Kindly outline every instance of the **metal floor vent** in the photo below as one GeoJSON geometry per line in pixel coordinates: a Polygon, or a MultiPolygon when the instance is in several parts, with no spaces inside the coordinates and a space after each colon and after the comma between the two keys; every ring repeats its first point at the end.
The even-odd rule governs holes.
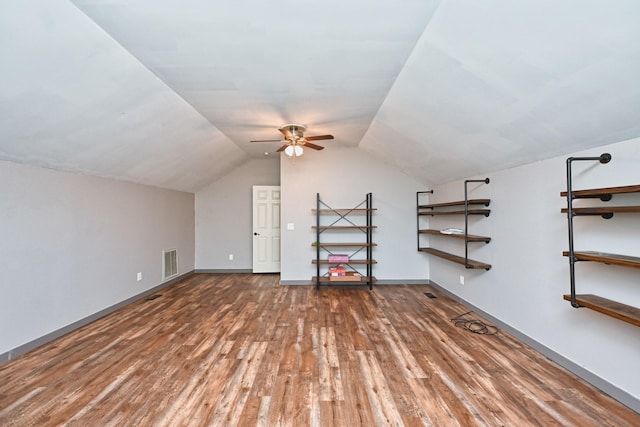
{"type": "Polygon", "coordinates": [[[173,277],[178,274],[178,270],[177,249],[173,248],[171,249],[167,249],[163,251],[163,279],[168,279],[173,277]]]}
{"type": "Polygon", "coordinates": [[[162,294],[155,294],[153,295],[152,295],[146,298],[146,301],[152,301],[162,296],[162,294]]]}
{"type": "Polygon", "coordinates": [[[437,298],[437,296],[430,292],[425,292],[424,295],[426,295],[428,298],[435,299],[437,298]]]}

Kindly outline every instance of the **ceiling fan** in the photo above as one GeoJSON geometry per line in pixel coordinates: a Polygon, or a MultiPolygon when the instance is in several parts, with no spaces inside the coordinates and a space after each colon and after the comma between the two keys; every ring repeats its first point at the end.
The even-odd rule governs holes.
{"type": "Polygon", "coordinates": [[[302,146],[316,150],[321,150],[325,148],[309,141],[327,140],[334,139],[333,135],[322,135],[305,137],[303,134],[306,130],[306,126],[301,124],[286,124],[279,128],[279,130],[283,135],[283,140],[253,140],[249,142],[285,142],[277,151],[278,152],[284,151],[290,157],[297,157],[302,155],[303,151],[302,146]]]}

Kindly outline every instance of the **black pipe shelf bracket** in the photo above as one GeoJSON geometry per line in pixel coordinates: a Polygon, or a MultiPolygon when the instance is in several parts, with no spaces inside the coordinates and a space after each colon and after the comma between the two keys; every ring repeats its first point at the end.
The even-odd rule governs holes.
{"type": "Polygon", "coordinates": [[[578,216],[593,215],[598,215],[605,219],[610,219],[615,214],[640,213],[640,206],[636,205],[616,206],[580,207],[574,207],[572,202],[576,199],[593,199],[597,198],[604,202],[610,201],[614,195],[640,193],[640,185],[633,185],[577,190],[573,189],[571,165],[575,161],[597,161],[603,164],[609,163],[612,156],[606,152],[597,157],[571,157],[567,159],[567,191],[559,193],[566,198],[567,207],[560,210],[567,214],[569,250],[563,251],[563,255],[569,257],[571,293],[563,295],[563,299],[569,301],[574,308],[585,307],[598,312],[640,327],[640,308],[592,294],[576,294],[575,263],[580,262],[595,262],[613,266],[620,266],[629,268],[640,269],[640,257],[627,255],[581,250],[577,252],[574,248],[574,234],[573,219],[578,216]]]}
{"type": "MultiPolygon", "coordinates": [[[[574,217],[580,214],[580,210],[573,207],[573,201],[577,198],[599,198],[604,201],[611,201],[611,194],[597,195],[586,195],[574,194],[572,179],[572,163],[575,161],[597,161],[602,164],[606,164],[610,162],[612,158],[609,153],[604,153],[599,156],[587,157],[570,157],[566,159],[566,174],[567,188],[566,195],[567,209],[562,211],[567,213],[568,227],[568,241],[569,247],[568,254],[570,270],[570,285],[571,305],[576,308],[581,307],[576,300],[575,277],[575,263],[578,262],[574,247],[574,230],[573,221],[574,217]]],[[[608,219],[614,215],[604,214],[600,214],[603,218],[608,219]]]]}
{"type": "MultiPolygon", "coordinates": [[[[416,194],[416,229],[420,231],[420,224],[421,206],[422,206],[420,202],[423,195],[428,194],[433,194],[434,190],[432,189],[430,190],[422,191],[418,191],[416,194]]],[[[420,251],[420,232],[418,232],[417,235],[417,251],[420,251]]]]}
{"type": "Polygon", "coordinates": [[[469,215],[481,215],[487,217],[490,215],[490,209],[485,209],[490,205],[491,199],[469,199],[468,194],[468,183],[479,183],[490,184],[490,178],[485,179],[464,180],[464,200],[451,202],[432,204],[421,204],[420,199],[424,194],[429,193],[433,194],[433,190],[417,192],[416,198],[417,214],[417,250],[435,256],[464,265],[468,269],[479,269],[490,270],[492,265],[470,259],[468,255],[469,251],[469,243],[483,242],[488,244],[491,240],[491,237],[473,235],[469,234],[469,215]],[[435,216],[437,215],[464,215],[464,231],[455,233],[449,233],[445,230],[421,229],[420,224],[420,216],[435,216]],[[464,239],[465,250],[464,257],[459,256],[430,247],[421,247],[420,236],[424,234],[457,239],[464,239]],[[470,208],[477,205],[484,206],[484,208],[470,208]],[[461,206],[465,208],[462,210],[454,208],[461,206]]]}
{"type": "MultiPolygon", "coordinates": [[[[465,249],[465,268],[472,268],[469,266],[468,247],[469,242],[468,225],[469,209],[468,186],[469,183],[480,183],[489,184],[490,180],[488,177],[483,180],[465,180],[464,185],[465,211],[464,215],[465,221],[464,231],[465,249]]],[[[484,215],[489,217],[489,212],[484,215]]]]}

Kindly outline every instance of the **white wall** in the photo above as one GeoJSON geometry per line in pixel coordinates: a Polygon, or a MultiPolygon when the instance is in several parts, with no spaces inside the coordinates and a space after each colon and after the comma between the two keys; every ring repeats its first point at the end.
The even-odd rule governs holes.
{"type": "MultiPolygon", "coordinates": [[[[565,156],[489,174],[492,183],[475,191],[470,197],[492,197],[491,217],[472,222],[471,233],[492,235],[493,241],[489,245],[479,244],[472,257],[492,264],[493,268],[487,272],[469,271],[458,265],[431,257],[431,279],[472,304],[631,395],[640,398],[640,371],[637,366],[640,355],[640,328],[584,308],[574,309],[562,297],[570,288],[568,259],[561,254],[568,246],[566,214],[559,213],[566,203],[559,193],[566,189],[565,156]],[[465,286],[458,284],[461,273],[465,275],[465,286]]],[[[594,156],[610,151],[614,160],[603,166],[597,162],[574,162],[574,189],[640,184],[640,138],[573,154],[573,156],[594,156]]],[[[594,250],[639,256],[640,252],[640,217],[636,214],[617,214],[609,221],[597,217],[579,217],[574,219],[576,250],[594,250]]],[[[578,293],[593,293],[640,308],[640,290],[637,270],[595,263],[576,264],[578,293]]],[[[463,199],[463,182],[459,181],[436,187],[431,202],[463,199]]],[[[640,196],[617,196],[609,203],[640,204],[640,196]]],[[[596,205],[597,201],[576,201],[575,206],[596,205]]],[[[432,240],[434,246],[440,244],[432,240]]]]}
{"type": "Polygon", "coordinates": [[[378,262],[372,271],[379,281],[401,281],[426,280],[429,274],[428,261],[424,255],[417,253],[416,244],[415,193],[425,189],[423,185],[389,165],[356,148],[340,148],[329,145],[322,151],[306,150],[303,156],[294,160],[282,158],[281,165],[282,206],[282,267],[281,278],[283,282],[311,282],[311,277],[316,275],[315,268],[310,262],[315,258],[315,250],[310,244],[316,240],[315,231],[311,228],[315,221],[315,216],[312,212],[316,205],[316,194],[320,193],[321,199],[334,208],[351,208],[365,199],[366,193],[371,192],[373,197],[373,206],[377,208],[373,221],[378,227],[373,234],[373,239],[378,245],[373,252],[373,256],[378,262]],[[295,230],[287,230],[287,223],[294,223],[295,230]]]}
{"type": "Polygon", "coordinates": [[[0,161],[0,331],[0,355],[161,284],[162,280],[162,249],[177,248],[180,274],[194,270],[194,223],[193,194],[161,189],[111,180],[48,170],[0,161]],[[142,281],[136,281],[136,272],[142,272],[142,281]]]}
{"type": "Polygon", "coordinates": [[[280,185],[279,158],[275,158],[254,160],[246,162],[229,174],[197,192],[195,197],[196,223],[196,269],[201,270],[215,269],[220,270],[252,269],[252,185],[280,185]],[[228,259],[229,253],[234,255],[233,262],[228,259]]]}

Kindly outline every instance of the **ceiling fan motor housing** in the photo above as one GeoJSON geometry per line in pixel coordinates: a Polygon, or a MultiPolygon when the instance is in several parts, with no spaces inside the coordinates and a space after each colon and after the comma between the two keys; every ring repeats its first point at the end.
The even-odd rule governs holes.
{"type": "Polygon", "coordinates": [[[287,124],[282,126],[279,130],[284,134],[286,139],[297,140],[303,138],[303,134],[306,130],[306,126],[301,124],[287,124]]]}

